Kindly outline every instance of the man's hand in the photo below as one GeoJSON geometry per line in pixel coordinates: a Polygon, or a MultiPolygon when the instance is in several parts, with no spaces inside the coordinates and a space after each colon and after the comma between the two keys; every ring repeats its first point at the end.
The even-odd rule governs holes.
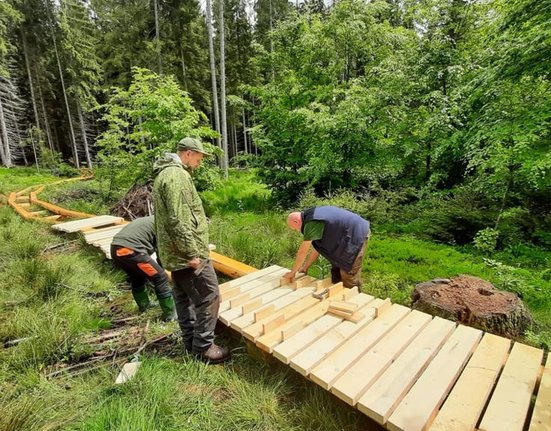
{"type": "Polygon", "coordinates": [[[291,283],[294,281],[294,280],[296,273],[295,271],[291,271],[281,276],[284,278],[288,279],[290,284],[291,283]]]}
{"type": "Polygon", "coordinates": [[[196,269],[200,266],[202,261],[201,260],[201,259],[197,257],[190,260],[188,262],[188,266],[191,268],[196,269]]]}

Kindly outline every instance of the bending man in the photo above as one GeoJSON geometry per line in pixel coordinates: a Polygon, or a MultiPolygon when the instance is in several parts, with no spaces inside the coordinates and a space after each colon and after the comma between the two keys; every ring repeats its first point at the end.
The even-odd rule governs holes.
{"type": "Polygon", "coordinates": [[[230,356],[229,349],[214,344],[214,331],[217,321],[219,305],[219,291],[217,278],[209,258],[208,239],[208,225],[201,200],[192,181],[191,173],[199,167],[206,152],[198,139],[188,137],[181,140],[178,145],[176,154],[168,153],[155,164],[156,177],[153,190],[158,247],[161,260],[165,268],[172,271],[173,289],[179,323],[183,335],[184,345],[188,352],[193,352],[197,358],[209,363],[218,363],[227,360],[230,356]]]}
{"type": "Polygon", "coordinates": [[[140,311],[144,311],[150,307],[150,302],[146,287],[147,280],[152,283],[162,311],[163,320],[168,321],[176,320],[176,315],[174,301],[167,276],[164,270],[151,256],[155,253],[156,243],[154,220],[153,216],[136,219],[127,225],[115,235],[111,244],[111,255],[113,260],[127,275],[130,281],[134,299],[140,311]]]}
{"type": "Polygon", "coordinates": [[[289,214],[287,223],[290,228],[303,233],[303,241],[299,248],[292,270],[283,276],[293,281],[297,272],[307,272],[308,268],[316,261],[320,254],[326,258],[332,265],[331,272],[332,283],[342,281],[344,286],[348,288],[355,286],[361,287],[361,271],[364,254],[368,244],[370,232],[370,223],[358,215],[345,209],[332,206],[321,206],[308,209],[301,212],[293,212],[289,214]]]}

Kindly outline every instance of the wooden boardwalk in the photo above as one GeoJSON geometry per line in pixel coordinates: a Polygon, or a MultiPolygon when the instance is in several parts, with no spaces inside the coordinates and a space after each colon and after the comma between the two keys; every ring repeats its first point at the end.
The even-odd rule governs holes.
{"type": "MultiPolygon", "coordinates": [[[[344,289],[341,282],[333,286],[329,280],[318,280],[305,276],[290,284],[282,284],[281,276],[289,270],[275,265],[259,270],[211,251],[216,269],[237,278],[220,285],[221,299],[219,320],[239,333],[262,349],[392,431],[467,431],[551,431],[551,358],[543,365],[544,351],[424,313],[351,289],[344,289]],[[320,300],[313,293],[327,292],[320,300]]],[[[37,199],[36,192],[20,193],[9,195],[8,201],[23,217],[53,223],[60,218],[85,217],[81,220],[55,224],[52,228],[64,232],[81,232],[88,243],[100,248],[109,257],[109,248],[113,237],[126,223],[123,219],[109,216],[96,216],[68,211],[37,199]],[[38,205],[56,214],[33,210],[32,205],[38,205]]]]}
{"type": "Polygon", "coordinates": [[[329,280],[320,281],[308,277],[289,285],[281,285],[281,275],[288,270],[275,265],[221,285],[220,320],[284,363],[392,431],[402,430],[413,431],[429,430],[448,431],[478,430],[483,431],[551,431],[551,360],[542,366],[544,351],[418,311],[350,289],[343,289],[342,284],[331,285],[329,280]],[[350,304],[360,318],[353,321],[341,315],[330,312],[330,306],[344,303],[350,304]],[[317,300],[312,294],[329,287],[329,296],[317,300]]]}

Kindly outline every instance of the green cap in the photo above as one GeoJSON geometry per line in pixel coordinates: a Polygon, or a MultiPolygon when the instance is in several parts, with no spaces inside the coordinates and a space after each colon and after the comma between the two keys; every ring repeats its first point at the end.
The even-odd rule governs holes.
{"type": "Polygon", "coordinates": [[[201,153],[207,155],[212,155],[204,149],[203,143],[199,139],[190,137],[185,137],[178,143],[177,147],[177,151],[184,151],[189,150],[201,153]]]}

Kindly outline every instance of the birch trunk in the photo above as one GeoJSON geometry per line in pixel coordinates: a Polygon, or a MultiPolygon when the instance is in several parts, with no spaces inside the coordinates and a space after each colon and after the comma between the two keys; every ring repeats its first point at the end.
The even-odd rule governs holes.
{"type": "Polygon", "coordinates": [[[83,141],[86,160],[88,168],[92,168],[92,162],[89,150],[88,142],[86,134],[86,129],[83,116],[81,107],[79,102],[77,100],[77,111],[78,113],[82,136],[83,141]]]}
{"type": "Polygon", "coordinates": [[[220,49],[220,77],[221,99],[221,121],[222,141],[222,145],[224,153],[224,161],[223,165],[225,178],[227,179],[228,177],[229,162],[228,157],[227,131],[226,112],[226,101],[225,78],[225,42],[224,19],[224,1],[219,1],[219,17],[220,49]]]}

